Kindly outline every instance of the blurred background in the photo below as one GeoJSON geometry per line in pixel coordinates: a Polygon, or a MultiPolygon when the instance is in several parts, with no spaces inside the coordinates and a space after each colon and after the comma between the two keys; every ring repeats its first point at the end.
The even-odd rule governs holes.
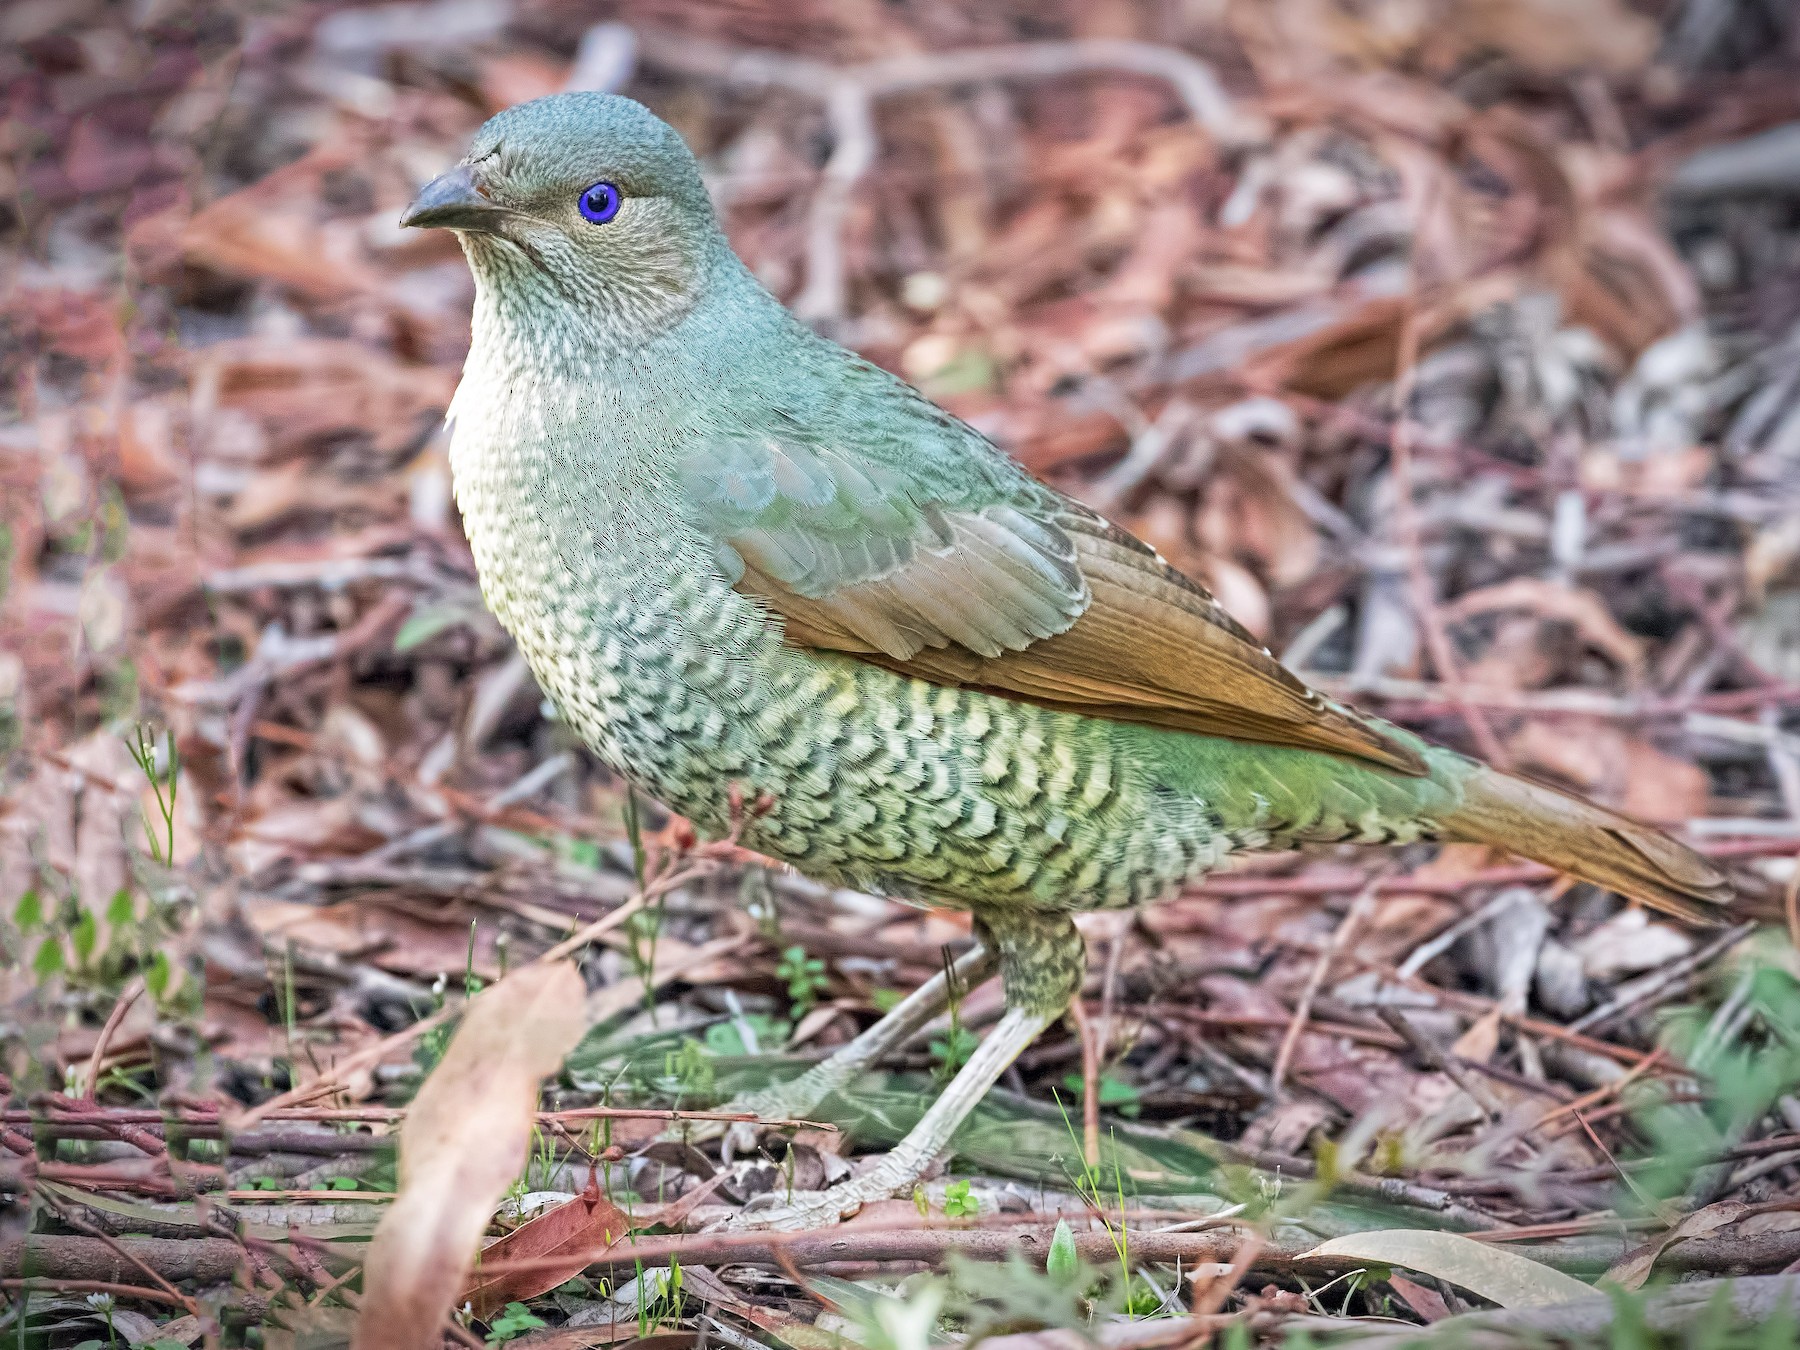
{"type": "MultiPolygon", "coordinates": [[[[17,1091],[77,1084],[91,1055],[120,1102],[175,1091],[257,1100],[399,1026],[632,893],[634,814],[619,785],[571,742],[481,602],[453,502],[441,422],[467,345],[471,282],[452,236],[398,229],[399,211],[497,109],[564,88],[617,90],[647,102],[694,146],[737,251],[804,319],[911,380],[1049,480],[1148,538],[1313,683],[1425,734],[1666,824],[1790,893],[1800,844],[1800,26],[1786,0],[625,0],[436,0],[378,5],[15,0],[0,13],[0,235],[7,249],[0,326],[0,968],[9,1074],[17,1091]],[[118,991],[135,978],[152,990],[100,1036],[118,991]]],[[[1133,921],[1094,917],[1095,979],[1118,1023],[1107,1063],[1132,1106],[1282,1152],[1439,1079],[1330,980],[1338,1020],[1375,1028],[1361,1039],[1304,1035],[1276,1056],[1316,960],[1373,861],[1348,854],[1257,863],[1133,921]],[[1196,1047],[1195,1023],[1148,1015],[1174,971],[1225,1047],[1196,1047]]],[[[1546,1055],[1512,1017],[1568,1024],[1703,941],[1507,861],[1450,849],[1408,854],[1361,927],[1362,959],[1457,994],[1436,1008],[1461,1053],[1543,1081],[1546,1055]]],[[[664,955],[740,934],[732,952],[660,982],[625,929],[587,963],[595,987],[639,977],[680,1027],[719,1024],[725,989],[793,1054],[817,1053],[865,1024],[880,992],[924,979],[967,923],[730,867],[671,898],[657,935],[664,955]]],[[[1011,1085],[1042,1100],[1080,1050],[1059,1032],[1011,1085]]],[[[403,1053],[347,1090],[372,1101],[417,1072],[403,1053]]],[[[1642,1052],[1659,1032],[1639,1006],[1608,1032],[1642,1052]]],[[[1560,1137],[1571,1168],[1602,1161],[1583,1136],[1560,1137]]],[[[1759,1023],[1726,1020],[1730,1044],[1756,1048],[1759,1023]]],[[[647,802],[641,830],[679,844],[647,802]]]]}

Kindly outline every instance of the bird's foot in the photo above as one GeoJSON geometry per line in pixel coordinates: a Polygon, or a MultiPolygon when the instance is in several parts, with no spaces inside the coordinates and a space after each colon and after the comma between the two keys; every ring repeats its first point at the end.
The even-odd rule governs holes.
{"type": "Polygon", "coordinates": [[[890,1166],[891,1154],[862,1173],[824,1191],[774,1192],[755,1198],[725,1224],[726,1231],[802,1231],[827,1227],[854,1216],[865,1205],[910,1192],[924,1170],[923,1165],[913,1166],[903,1163],[890,1166]]]}
{"type": "Polygon", "coordinates": [[[951,972],[940,972],[869,1029],[797,1078],[735,1097],[721,1109],[721,1113],[755,1115],[756,1121],[685,1121],[665,1132],[664,1137],[700,1143],[724,1136],[726,1158],[753,1153],[765,1123],[811,1117],[827,1097],[846,1086],[925,1026],[950,1003],[951,988],[968,989],[988,978],[998,963],[990,949],[978,946],[959,959],[951,972]]]}

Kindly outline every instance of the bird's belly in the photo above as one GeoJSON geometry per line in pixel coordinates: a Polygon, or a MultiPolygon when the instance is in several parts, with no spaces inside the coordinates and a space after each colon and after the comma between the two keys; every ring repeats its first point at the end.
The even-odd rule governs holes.
{"type": "Polygon", "coordinates": [[[1232,845],[1201,802],[1151,781],[1117,725],[906,678],[847,657],[786,647],[765,616],[716,578],[665,564],[669,550],[641,549],[611,559],[588,552],[573,571],[565,553],[522,545],[517,531],[491,537],[476,524],[469,530],[486,596],[561,716],[609,764],[711,834],[732,828],[733,803],[765,801],[768,810],[743,824],[743,842],[822,881],[939,903],[1088,909],[1146,903],[1220,860],[1232,845]]]}
{"type": "Polygon", "coordinates": [[[938,903],[1088,909],[1147,903],[1216,862],[1232,847],[1197,802],[1146,781],[1109,734],[1111,727],[992,697],[906,679],[850,659],[770,646],[728,658],[679,619],[657,618],[575,639],[536,627],[515,630],[538,677],[572,727],[620,772],[713,835],[732,829],[734,802],[766,808],[740,824],[744,843],[825,882],[938,903]]]}

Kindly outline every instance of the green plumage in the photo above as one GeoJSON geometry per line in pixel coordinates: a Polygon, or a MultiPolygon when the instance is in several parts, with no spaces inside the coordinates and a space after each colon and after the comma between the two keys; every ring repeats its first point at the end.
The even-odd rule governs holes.
{"type": "Polygon", "coordinates": [[[626,99],[574,94],[513,108],[484,126],[465,165],[427,188],[408,220],[459,229],[477,284],[472,350],[452,411],[456,493],[487,599],[564,717],[606,761],[709,831],[724,831],[733,790],[773,800],[744,841],[824,881],[974,910],[1006,959],[1010,997],[1048,1005],[1067,994],[1066,960],[1029,989],[1027,947],[1079,949],[1067,913],[1151,902],[1238,850],[1316,841],[1403,841],[1442,833],[1501,842],[1683,912],[1723,897],[1724,879],[1689,851],[1614,815],[1503,776],[1320,698],[1280,667],[1199,589],[1140,543],[1028,476],[983,438],[893,377],[799,325],[746,271],[718,229],[694,161],[672,130],[626,99]],[[617,187],[618,217],[593,222],[575,206],[596,180],[617,187]]]}
{"type": "MultiPolygon", "coordinates": [[[[611,765],[711,833],[727,830],[734,796],[773,803],[746,823],[744,843],[825,882],[972,910],[981,949],[962,958],[968,971],[1001,970],[1008,1011],[914,1132],[876,1167],[778,1220],[802,1227],[911,1186],[977,1099],[1080,987],[1084,958],[1072,912],[1151,903],[1240,850],[1308,843],[1454,837],[1498,843],[1692,918],[1731,894],[1725,877],[1683,845],[1611,812],[1499,773],[1326,700],[1286,671],[1199,588],[1141,543],[1027,475],[982,437],[891,376],[801,326],[747,273],[719,231],[695,163],[678,136],[636,104],[606,95],[565,95],[514,108],[486,124],[464,164],[426,186],[406,222],[458,230],[477,282],[472,350],[452,411],[456,493],[487,599],[567,722],[611,765]],[[589,188],[618,209],[595,218],[589,188]]],[[[758,1114],[803,1115],[926,1024],[951,994],[942,976],[793,1084],[736,1104],[758,1114]]]]}
{"type": "Polygon", "coordinates": [[[745,843],[826,882],[987,912],[1034,908],[1059,912],[1150,903],[1239,849],[1298,840],[1415,838],[1454,797],[1466,760],[1433,751],[1436,776],[1407,777],[1322,754],[1206,737],[1049,710],[1032,703],[906,677],[858,658],[784,644],[781,617],[737,588],[744,560],[727,540],[755,527],[768,540],[757,556],[823,588],[873,570],[868,541],[908,537],[948,507],[1041,507],[1051,496],[979,437],[896,380],[798,325],[724,249],[701,260],[700,295],[675,326],[620,355],[616,334],[501,241],[472,234],[467,241],[478,282],[473,349],[453,411],[456,494],[487,598],[563,716],[608,762],[708,831],[726,829],[730,788],[771,796],[774,808],[747,828],[745,843]],[[840,490],[853,471],[863,495],[840,490]]]}

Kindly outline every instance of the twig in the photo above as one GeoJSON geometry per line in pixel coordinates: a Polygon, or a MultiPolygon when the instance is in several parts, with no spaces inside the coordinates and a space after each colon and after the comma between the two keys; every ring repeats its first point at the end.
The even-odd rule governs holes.
{"type": "Polygon", "coordinates": [[[187,1312],[198,1315],[200,1308],[196,1302],[184,1295],[149,1264],[136,1255],[126,1250],[110,1235],[100,1230],[72,1212],[50,1192],[40,1190],[35,1198],[46,1204],[56,1213],[58,1220],[102,1243],[117,1256],[135,1267],[171,1296],[178,1299],[187,1312]]]}
{"type": "Polygon", "coordinates": [[[38,1290],[49,1292],[95,1293],[156,1303],[179,1308],[186,1312],[193,1312],[192,1301],[182,1296],[169,1294],[160,1289],[128,1285],[106,1281],[67,1279],[34,1276],[26,1278],[0,1278],[0,1288],[25,1291],[38,1290]]]}
{"type": "Polygon", "coordinates": [[[1295,1008],[1294,1015],[1282,1040],[1270,1077],[1270,1093],[1279,1097],[1294,1054],[1310,1015],[1312,1003],[1332,963],[1374,908],[1378,892],[1375,881],[1371,879],[1356,896],[1313,966],[1295,1008]]]}
{"type": "Polygon", "coordinates": [[[1395,523],[1405,554],[1414,610],[1429,654],[1452,702],[1468,729],[1481,758],[1497,768],[1506,769],[1511,763],[1482,710],[1462,696],[1461,668],[1450,643],[1433,582],[1426,565],[1414,497],[1413,446],[1415,427],[1411,412],[1412,395],[1415,388],[1421,335],[1415,288],[1408,293],[1405,316],[1401,326],[1394,396],[1396,413],[1390,438],[1395,523]]]}
{"type": "Polygon", "coordinates": [[[1128,496],[1164,461],[1180,439],[1199,417],[1199,409],[1185,398],[1177,397],[1169,402],[1146,429],[1134,438],[1126,455],[1095,482],[1089,494],[1090,503],[1103,512],[1115,507],[1128,496]]]}
{"type": "MultiPolygon", "coordinates": [[[[1520,891],[1506,887],[1479,908],[1452,923],[1440,933],[1416,947],[1398,968],[1401,974],[1407,976],[1414,975],[1437,956],[1455,944],[1461,937],[1479,927],[1498,914],[1521,902],[1520,891]]],[[[1525,898],[1531,898],[1531,892],[1525,892],[1525,898]]]]}
{"type": "Polygon", "coordinates": [[[1632,982],[1611,1000],[1569,1023],[1568,1031],[1585,1032],[1603,1025],[1651,1000],[1663,991],[1727,952],[1756,929],[1755,921],[1747,921],[1728,930],[1694,951],[1669,963],[1656,972],[1632,982]]]}
{"type": "Polygon", "coordinates": [[[1573,1112],[1574,1117],[1595,1148],[1620,1179],[1646,1209],[1654,1212],[1656,1202],[1620,1165],[1617,1159],[1600,1138],[1584,1115],[1578,1110],[1573,1112]]]}
{"type": "Polygon", "coordinates": [[[1099,1108],[1100,1055],[1096,1030],[1081,998],[1077,997],[1069,1005],[1080,1045],[1083,1076],[1083,1148],[1086,1165],[1090,1170],[1098,1166],[1100,1155],[1099,1108]]]}
{"type": "Polygon", "coordinates": [[[1616,1095],[1632,1082],[1664,1063],[1665,1052],[1659,1048],[1639,1063],[1621,1073],[1619,1077],[1570,1102],[1564,1103],[1548,1111],[1537,1120],[1533,1128],[1541,1130],[1550,1123],[1566,1116],[1573,1116],[1581,1122],[1582,1128],[1587,1128],[1587,1122],[1582,1112],[1616,1095]]]}
{"type": "MultiPolygon", "coordinates": [[[[841,1262],[940,1261],[953,1251],[978,1259],[1003,1259],[1009,1251],[1042,1262],[1053,1234],[1051,1228],[908,1228],[870,1230],[854,1228],[788,1233],[714,1233],[638,1238],[564,1254],[484,1263],[484,1276],[566,1268],[579,1258],[591,1264],[662,1265],[677,1259],[682,1265],[747,1264],[779,1268],[778,1250],[798,1268],[841,1262]]],[[[1241,1228],[1222,1227],[1194,1232],[1133,1231],[1128,1235],[1132,1263],[1152,1264],[1230,1259],[1241,1248],[1241,1228]]],[[[1116,1260],[1115,1233],[1092,1231],[1074,1233],[1077,1255],[1089,1261],[1116,1260]]],[[[1264,1249],[1285,1269],[1304,1247],[1297,1244],[1284,1248],[1264,1249]]]]}
{"type": "MultiPolygon", "coordinates": [[[[341,861],[353,867],[391,863],[403,857],[420,852],[455,835],[462,826],[461,820],[447,819],[422,826],[364,853],[341,861]]],[[[544,760],[482,804],[479,815],[489,819],[506,808],[530,797],[573,767],[574,758],[565,751],[544,760]]]]}
{"type": "Polygon", "coordinates": [[[141,976],[133,976],[122,990],[100,1031],[86,1066],[83,1096],[90,1101],[94,1100],[101,1068],[107,1048],[115,1032],[134,1003],[144,993],[145,985],[141,976]]]}
{"type": "Polygon", "coordinates": [[[1190,1317],[1207,1318],[1219,1312],[1247,1273],[1265,1245],[1260,1235],[1253,1230],[1243,1234],[1227,1271],[1211,1280],[1194,1298],[1190,1310],[1190,1317]]]}
{"type": "Polygon", "coordinates": [[[1454,1055],[1442,1051],[1425,1036],[1397,1007],[1385,1003],[1376,1005],[1375,1011],[1382,1021],[1404,1039],[1429,1069],[1444,1073],[1491,1119],[1503,1115],[1504,1107],[1485,1085],[1470,1077],[1459,1060],[1454,1055]]]}

